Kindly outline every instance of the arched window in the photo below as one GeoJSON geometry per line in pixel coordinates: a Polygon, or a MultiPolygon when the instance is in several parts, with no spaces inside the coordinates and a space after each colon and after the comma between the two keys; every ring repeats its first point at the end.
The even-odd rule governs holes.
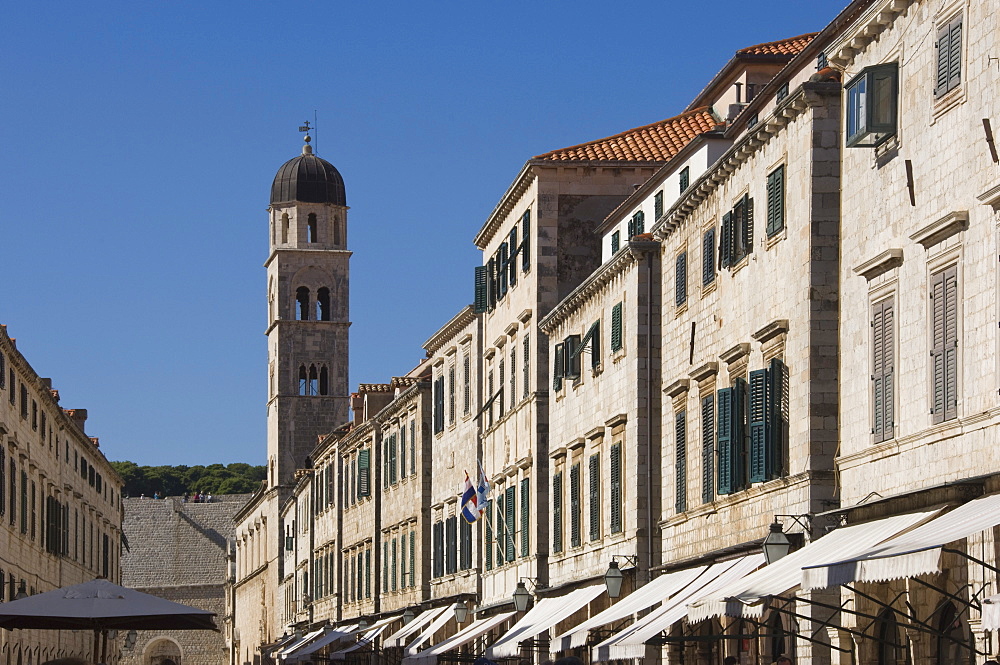
{"type": "Polygon", "coordinates": [[[297,320],[309,320],[309,289],[306,287],[299,287],[296,292],[296,300],[298,305],[297,312],[297,320]]]}
{"type": "Polygon", "coordinates": [[[309,375],[308,396],[316,396],[318,393],[318,373],[315,365],[311,365],[309,371],[309,375]]]}
{"type": "Polygon", "coordinates": [[[329,395],[329,389],[328,370],[326,365],[323,365],[320,370],[319,379],[319,395],[329,395]]]}
{"type": "Polygon", "coordinates": [[[877,656],[877,665],[898,665],[899,658],[902,646],[900,642],[898,626],[893,609],[887,608],[876,618],[877,656]]]}
{"type": "Polygon", "coordinates": [[[937,643],[937,665],[956,665],[968,663],[972,654],[972,647],[962,617],[951,602],[946,602],[938,612],[937,626],[939,633],[936,639],[937,643]]]}
{"type": "Polygon", "coordinates": [[[299,369],[299,374],[298,378],[299,382],[299,389],[298,393],[301,397],[307,395],[308,383],[308,379],[305,367],[302,365],[299,369]]]}
{"type": "Polygon", "coordinates": [[[330,321],[330,298],[329,289],[325,287],[321,287],[317,292],[317,314],[316,319],[322,321],[330,321]]]}
{"type": "Polygon", "coordinates": [[[318,237],[317,218],[315,213],[309,213],[307,219],[307,242],[312,243],[318,242],[318,237]]]}
{"type": "Polygon", "coordinates": [[[281,223],[282,227],[281,236],[281,242],[284,244],[288,243],[288,237],[290,222],[289,217],[287,213],[283,213],[281,217],[281,223]]]}
{"type": "Polygon", "coordinates": [[[339,216],[334,215],[333,219],[334,243],[336,245],[341,245],[341,233],[339,216]]]}

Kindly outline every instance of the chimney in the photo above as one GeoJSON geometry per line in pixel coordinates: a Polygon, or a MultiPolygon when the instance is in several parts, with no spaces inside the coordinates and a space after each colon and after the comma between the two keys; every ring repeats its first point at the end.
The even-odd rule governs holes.
{"type": "Polygon", "coordinates": [[[359,424],[364,421],[364,415],[365,399],[363,394],[359,393],[351,393],[351,407],[354,422],[359,424]]]}
{"type": "Polygon", "coordinates": [[[88,414],[86,409],[66,409],[64,411],[69,417],[78,427],[80,431],[85,433],[85,425],[88,414]]]}

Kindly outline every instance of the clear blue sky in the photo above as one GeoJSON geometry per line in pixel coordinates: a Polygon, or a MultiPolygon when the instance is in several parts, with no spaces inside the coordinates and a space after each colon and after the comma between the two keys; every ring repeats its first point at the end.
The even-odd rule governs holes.
{"type": "Polygon", "coordinates": [[[4,102],[0,107],[0,319],[39,374],[52,377],[65,408],[89,408],[88,430],[109,457],[151,464],[263,463],[265,456],[265,271],[269,185],[278,167],[301,149],[297,126],[319,110],[317,153],[337,165],[347,183],[351,250],[351,383],[381,382],[410,370],[423,355],[421,343],[471,299],[472,266],[480,262],[471,240],[526,160],[536,154],[617,133],[678,114],[739,47],[822,29],[848,1],[770,0],[760,5],[724,0],[713,2],[203,2],[155,1],[7,3],[0,57],[4,102]]]}

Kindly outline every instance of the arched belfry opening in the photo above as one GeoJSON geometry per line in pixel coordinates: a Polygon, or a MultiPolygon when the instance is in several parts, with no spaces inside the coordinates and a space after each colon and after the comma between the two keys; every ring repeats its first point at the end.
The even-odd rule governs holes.
{"type": "Polygon", "coordinates": [[[281,244],[287,244],[289,240],[289,231],[290,221],[288,213],[282,213],[281,218],[281,244]]]}
{"type": "Polygon", "coordinates": [[[296,291],[297,315],[297,320],[304,321],[309,320],[310,296],[309,289],[303,286],[298,288],[296,291]]]}
{"type": "Polygon", "coordinates": [[[317,290],[317,313],[316,320],[323,321],[327,321],[331,320],[330,315],[330,290],[326,287],[322,287],[317,290]]]}
{"type": "Polygon", "coordinates": [[[309,213],[307,217],[307,243],[315,243],[319,242],[318,237],[318,230],[317,217],[315,213],[309,213]]]}

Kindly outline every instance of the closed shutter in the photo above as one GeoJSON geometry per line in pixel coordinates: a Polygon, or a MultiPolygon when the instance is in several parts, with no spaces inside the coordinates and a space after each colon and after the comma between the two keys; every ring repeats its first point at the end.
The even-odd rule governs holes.
{"type": "Polygon", "coordinates": [[[733,252],[732,239],[733,231],[732,212],[726,212],[723,216],[721,231],[719,251],[719,265],[723,268],[729,268],[733,263],[733,252]]]}
{"type": "Polygon", "coordinates": [[[482,313],[486,312],[489,306],[488,271],[488,266],[476,266],[474,277],[474,309],[476,313],[482,313]]]}
{"type": "Polygon", "coordinates": [[[513,561],[516,557],[515,532],[516,520],[517,516],[516,511],[516,488],[513,484],[505,490],[505,509],[506,537],[504,545],[506,561],[513,561]]]}
{"type": "Polygon", "coordinates": [[[397,570],[397,559],[398,547],[397,538],[392,538],[391,557],[391,573],[390,571],[391,590],[396,592],[398,583],[397,570]]]}
{"type": "Polygon", "coordinates": [[[780,358],[773,358],[770,363],[768,371],[770,404],[769,404],[770,434],[767,459],[768,463],[767,475],[768,479],[780,477],[785,474],[787,469],[787,458],[789,415],[789,385],[788,368],[780,358]]]}
{"type": "Polygon", "coordinates": [[[446,553],[445,552],[446,569],[446,573],[452,574],[457,572],[458,554],[458,546],[457,533],[458,521],[456,517],[452,516],[447,519],[445,523],[446,553]]]}
{"type": "Polygon", "coordinates": [[[705,231],[703,238],[703,255],[702,259],[703,279],[703,285],[707,285],[713,282],[715,278],[715,230],[714,227],[705,231]]]}
{"type": "Polygon", "coordinates": [[[611,446],[610,455],[610,470],[611,474],[610,483],[610,533],[619,533],[623,530],[622,517],[622,504],[623,500],[622,491],[622,443],[616,443],[611,446]]]}
{"type": "Polygon", "coordinates": [[[933,396],[932,411],[934,424],[957,417],[957,267],[953,266],[932,277],[933,345],[932,353],[933,365],[933,396]]]}
{"type": "Polygon", "coordinates": [[[383,548],[381,564],[382,570],[382,593],[388,592],[389,586],[389,550],[388,548],[389,544],[387,540],[382,542],[383,548]]]}
{"type": "Polygon", "coordinates": [[[962,17],[960,16],[939,30],[936,44],[937,54],[937,72],[935,92],[936,96],[940,96],[958,86],[961,81],[961,54],[962,32],[962,17]]]}
{"type": "Polygon", "coordinates": [[[735,392],[733,388],[725,388],[717,391],[717,464],[718,469],[717,478],[717,494],[726,495],[733,493],[738,487],[734,473],[733,449],[734,445],[734,402],[735,392]]]}
{"type": "Polygon", "coordinates": [[[768,392],[769,384],[767,370],[757,370],[750,373],[749,425],[750,429],[750,460],[749,481],[753,483],[764,482],[768,476],[767,453],[767,444],[770,437],[770,420],[768,410],[770,399],[768,392]]]}
{"type": "Polygon", "coordinates": [[[366,448],[359,451],[357,459],[358,471],[357,492],[358,498],[370,496],[370,449],[366,448]]]}
{"type": "Polygon", "coordinates": [[[686,412],[681,411],[676,413],[675,426],[675,509],[678,514],[686,511],[687,488],[686,483],[686,412]]]}
{"type": "Polygon", "coordinates": [[[504,241],[500,246],[497,256],[497,274],[499,297],[502,298],[506,295],[508,288],[509,254],[508,244],[504,241]]]}
{"type": "Polygon", "coordinates": [[[434,380],[433,387],[434,410],[433,417],[434,433],[441,433],[444,429],[444,378],[440,377],[434,380]]]}
{"type": "Polygon", "coordinates": [[[702,398],[701,411],[702,439],[703,448],[702,453],[702,501],[706,503],[711,502],[714,498],[715,454],[715,408],[713,395],[708,395],[702,398]]]}
{"type": "Polygon", "coordinates": [[[687,266],[687,253],[683,252],[676,257],[675,280],[675,304],[678,306],[686,302],[687,266]]]}
{"type": "Polygon", "coordinates": [[[364,585],[366,598],[372,598],[372,581],[371,558],[371,550],[367,549],[364,553],[365,567],[365,576],[364,585]]]}
{"type": "Polygon", "coordinates": [[[582,544],[581,529],[581,507],[580,464],[573,464],[570,470],[570,527],[571,547],[577,547],[582,544]]]}
{"type": "Polygon", "coordinates": [[[506,562],[506,549],[507,533],[509,526],[506,521],[505,516],[505,493],[500,493],[496,500],[496,529],[497,533],[496,544],[496,555],[497,565],[499,566],[506,562]]]}
{"type": "Polygon", "coordinates": [[[522,361],[523,365],[522,392],[523,397],[527,397],[529,392],[530,380],[530,339],[526,332],[523,341],[523,348],[522,361]]]}
{"type": "Polygon", "coordinates": [[[734,380],[733,387],[731,437],[731,460],[733,491],[741,489],[746,485],[747,451],[747,443],[748,439],[747,424],[748,395],[749,391],[747,381],[739,377],[734,380]]]}
{"type": "Polygon", "coordinates": [[[520,528],[520,553],[522,557],[528,556],[530,549],[530,541],[529,537],[530,529],[530,479],[525,478],[520,481],[520,519],[521,523],[520,528]]]}
{"type": "Polygon", "coordinates": [[[415,570],[416,557],[415,552],[415,531],[410,531],[409,536],[409,554],[410,582],[410,586],[415,586],[416,583],[415,570]]]}
{"type": "Polygon", "coordinates": [[[891,359],[894,353],[892,346],[893,313],[894,307],[893,299],[889,299],[872,306],[872,432],[875,444],[892,438],[891,410],[892,390],[891,359]]]}
{"type": "Polygon", "coordinates": [[[611,237],[611,251],[612,255],[617,254],[620,249],[620,231],[615,231],[611,237]]]}
{"type": "Polygon", "coordinates": [[[416,474],[416,446],[415,425],[415,421],[411,420],[410,423],[410,454],[411,474],[416,474]]]}
{"type": "Polygon", "coordinates": [[[640,235],[645,232],[644,227],[644,211],[639,211],[634,214],[635,226],[635,231],[634,235],[640,235]]]}
{"type": "Polygon", "coordinates": [[[565,338],[563,344],[563,352],[564,356],[563,365],[563,372],[564,378],[574,380],[579,379],[581,373],[580,366],[581,365],[578,351],[581,347],[581,335],[570,335],[565,338]]]}
{"type": "Polygon", "coordinates": [[[663,190],[659,190],[654,196],[654,217],[658,220],[662,216],[663,212],[664,197],[663,190]]]}
{"type": "Polygon", "coordinates": [[[405,423],[400,426],[398,434],[399,438],[399,474],[400,480],[406,476],[406,459],[407,455],[406,446],[406,429],[405,423]]]}
{"type": "Polygon", "coordinates": [[[466,519],[459,520],[460,560],[459,566],[461,570],[467,570],[472,568],[472,525],[466,519]]]}
{"type": "Polygon", "coordinates": [[[517,402],[516,385],[517,370],[516,359],[516,344],[512,344],[510,354],[509,400],[510,409],[513,409],[517,402]]]}
{"type": "Polygon", "coordinates": [[[769,238],[782,230],[784,226],[784,166],[781,165],[767,177],[767,218],[766,231],[769,238]]]}
{"type": "Polygon", "coordinates": [[[390,441],[390,483],[395,484],[397,481],[397,448],[398,440],[397,435],[394,433],[389,437],[390,441]]]}
{"type": "Polygon", "coordinates": [[[611,350],[615,352],[623,348],[622,325],[622,313],[623,303],[619,303],[613,306],[612,311],[611,342],[611,350]]]}
{"type": "Polygon", "coordinates": [[[557,343],[554,348],[553,373],[553,389],[556,391],[560,390],[562,386],[564,356],[562,343],[557,343]]]}
{"type": "Polygon", "coordinates": [[[504,416],[506,404],[504,395],[505,385],[505,361],[501,358],[498,368],[498,390],[496,400],[498,408],[499,417],[504,416]]]}
{"type": "Polygon", "coordinates": [[[521,250],[521,246],[517,243],[517,226],[515,223],[509,234],[508,246],[511,248],[511,254],[508,261],[508,274],[509,284],[512,289],[516,285],[518,272],[516,259],[517,255],[521,250]]]}
{"type": "Polygon", "coordinates": [[[682,170],[679,175],[679,193],[683,194],[689,186],[690,182],[690,167],[685,166],[682,170]]]}
{"type": "Polygon", "coordinates": [[[590,456],[589,461],[589,496],[588,500],[589,524],[589,540],[594,541],[600,539],[600,454],[595,454],[590,456]]]}
{"type": "Polygon", "coordinates": [[[562,514],[562,473],[557,473],[553,476],[552,485],[552,513],[553,523],[552,546],[553,552],[561,552],[563,548],[562,545],[563,521],[562,514]]]}
{"type": "Polygon", "coordinates": [[[445,568],[444,561],[445,552],[444,533],[444,522],[438,521],[433,526],[433,573],[435,578],[443,576],[445,568]]]}
{"type": "Polygon", "coordinates": [[[486,518],[485,522],[485,538],[484,542],[485,562],[485,569],[490,571],[493,567],[493,546],[494,530],[492,521],[493,501],[487,502],[485,513],[486,518]]]}
{"type": "Polygon", "coordinates": [[[521,225],[522,227],[522,238],[520,248],[522,267],[522,271],[527,271],[530,266],[530,228],[531,224],[530,215],[530,209],[523,214],[521,225]]]}

